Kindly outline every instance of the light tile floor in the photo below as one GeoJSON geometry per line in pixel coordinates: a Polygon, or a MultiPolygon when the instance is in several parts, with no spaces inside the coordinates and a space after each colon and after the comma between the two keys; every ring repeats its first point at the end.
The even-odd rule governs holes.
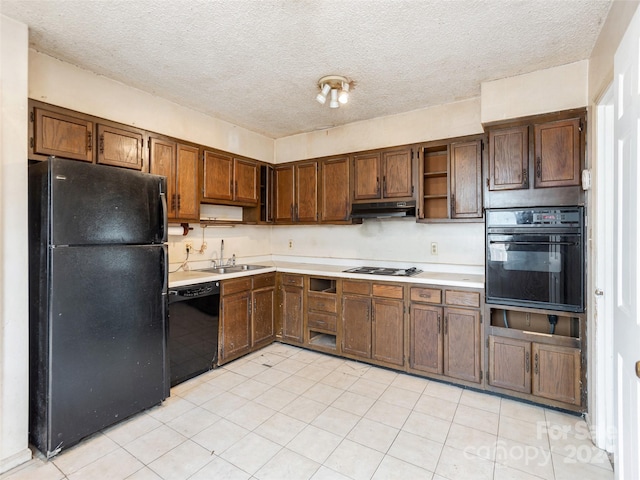
{"type": "Polygon", "coordinates": [[[0,480],[94,480],[99,479],[122,480],[243,480],[412,479],[437,480],[482,479],[511,480],[609,480],[614,477],[607,455],[592,445],[586,423],[579,417],[519,402],[277,343],[175,387],[165,403],[99,433],[47,462],[38,458],[1,476],[0,480]]]}

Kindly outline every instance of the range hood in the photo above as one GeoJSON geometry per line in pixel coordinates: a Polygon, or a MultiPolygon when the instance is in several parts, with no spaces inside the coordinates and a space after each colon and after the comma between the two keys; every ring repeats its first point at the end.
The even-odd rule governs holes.
{"type": "Polygon", "coordinates": [[[373,218],[396,217],[406,217],[415,216],[416,212],[416,204],[415,199],[411,201],[385,202],[377,202],[353,204],[352,207],[351,218],[373,218]]]}

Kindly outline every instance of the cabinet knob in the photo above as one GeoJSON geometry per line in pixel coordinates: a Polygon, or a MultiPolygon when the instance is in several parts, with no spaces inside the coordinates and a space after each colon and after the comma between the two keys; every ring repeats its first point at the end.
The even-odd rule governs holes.
{"type": "Polygon", "coordinates": [[[604,295],[604,291],[600,289],[596,289],[594,293],[595,293],[596,296],[602,296],[604,295]]]}
{"type": "Polygon", "coordinates": [[[539,180],[541,177],[541,158],[539,157],[537,157],[536,162],[536,175],[539,180]]]}

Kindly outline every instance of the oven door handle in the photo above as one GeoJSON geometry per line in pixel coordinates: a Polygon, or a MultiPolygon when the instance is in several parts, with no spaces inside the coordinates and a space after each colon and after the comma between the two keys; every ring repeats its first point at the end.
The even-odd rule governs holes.
{"type": "Polygon", "coordinates": [[[572,246],[576,246],[580,244],[577,242],[554,242],[532,241],[498,241],[490,240],[489,243],[492,244],[518,245],[549,245],[572,246]]]}

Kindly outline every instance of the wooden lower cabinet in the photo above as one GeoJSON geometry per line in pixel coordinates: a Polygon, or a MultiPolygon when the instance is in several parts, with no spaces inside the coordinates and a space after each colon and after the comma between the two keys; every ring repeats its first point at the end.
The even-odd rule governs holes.
{"type": "Polygon", "coordinates": [[[414,304],[411,309],[410,322],[410,347],[409,360],[411,368],[417,370],[424,372],[438,374],[443,374],[443,368],[442,307],[418,304],[414,304]]]}
{"type": "Polygon", "coordinates": [[[219,364],[223,364],[270,343],[275,339],[275,273],[269,273],[250,277],[243,277],[222,281],[220,309],[219,360],[219,364]]]}
{"type": "Polygon", "coordinates": [[[445,307],[444,312],[445,317],[444,330],[444,351],[443,374],[450,377],[477,383],[481,381],[480,358],[481,341],[480,312],[473,310],[445,307]]]}
{"type": "Polygon", "coordinates": [[[282,340],[289,343],[302,344],[304,340],[303,321],[303,316],[304,312],[303,307],[303,288],[304,278],[300,275],[282,274],[279,289],[280,299],[279,304],[280,308],[281,336],[282,340]]]}
{"type": "Polygon", "coordinates": [[[370,359],[386,364],[404,367],[404,314],[403,287],[399,285],[381,284],[372,284],[368,282],[350,282],[344,281],[343,291],[351,289],[372,292],[371,296],[344,294],[342,298],[342,353],[365,359],[370,359]]]}
{"type": "Polygon", "coordinates": [[[581,402],[581,356],[579,348],[533,342],[505,337],[489,335],[489,372],[488,385],[529,394],[547,399],[579,406],[581,402]]]}

